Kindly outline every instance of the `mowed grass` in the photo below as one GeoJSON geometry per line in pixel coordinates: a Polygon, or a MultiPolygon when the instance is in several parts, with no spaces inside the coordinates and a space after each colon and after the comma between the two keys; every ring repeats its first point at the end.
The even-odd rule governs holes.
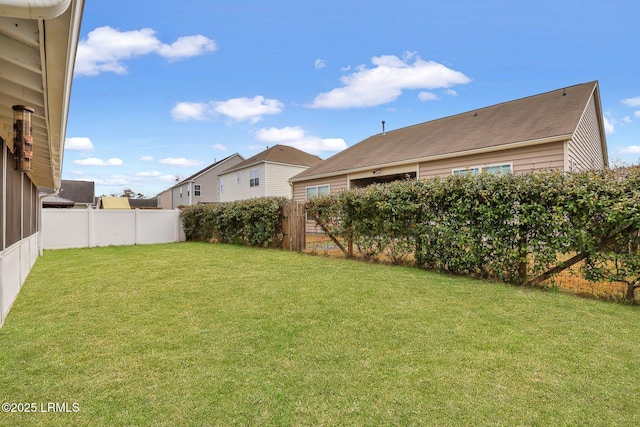
{"type": "Polygon", "coordinates": [[[0,425],[91,425],[372,425],[640,425],[640,340],[638,308],[573,297],[569,295],[435,274],[417,269],[218,244],[182,243],[178,244],[51,251],[38,260],[0,332],[0,402],[36,403],[38,410],[49,402],[78,404],[79,412],[0,413],[0,425]]]}

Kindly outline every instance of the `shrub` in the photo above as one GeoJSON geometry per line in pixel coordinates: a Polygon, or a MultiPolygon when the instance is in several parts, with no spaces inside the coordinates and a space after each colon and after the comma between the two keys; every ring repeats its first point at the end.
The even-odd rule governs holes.
{"type": "Polygon", "coordinates": [[[640,229],[640,167],[614,170],[567,173],[559,171],[545,171],[516,175],[512,174],[453,176],[422,181],[404,181],[352,190],[311,200],[307,204],[308,213],[330,234],[352,241],[367,258],[375,258],[384,252],[395,262],[400,262],[412,255],[417,266],[473,276],[495,278],[512,283],[537,283],[581,260],[589,258],[588,277],[606,277],[629,284],[634,289],[639,286],[637,244],[621,238],[640,229]],[[559,254],[573,254],[571,259],[556,266],[559,254]],[[605,274],[607,265],[618,265],[618,271],[605,274]],[[631,245],[636,248],[635,252],[620,250],[631,245]]]}
{"type": "Polygon", "coordinates": [[[184,208],[180,215],[187,240],[209,240],[214,239],[220,242],[245,244],[250,246],[273,247],[279,247],[282,241],[281,220],[282,209],[287,202],[286,198],[267,197],[224,203],[196,205],[184,208]]]}

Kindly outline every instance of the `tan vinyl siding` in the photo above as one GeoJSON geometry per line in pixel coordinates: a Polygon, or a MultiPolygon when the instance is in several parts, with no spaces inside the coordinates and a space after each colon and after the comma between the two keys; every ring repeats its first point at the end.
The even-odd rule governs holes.
{"type": "Polygon", "coordinates": [[[220,193],[220,201],[225,202],[255,198],[264,197],[266,188],[265,175],[265,164],[263,163],[220,175],[224,180],[224,191],[220,193]],[[250,173],[255,170],[259,170],[259,186],[250,187],[250,173]],[[237,179],[238,173],[240,176],[240,183],[237,179]]]}
{"type": "Polygon", "coordinates": [[[188,187],[188,183],[183,184],[183,185],[176,187],[172,189],[172,201],[174,209],[179,208],[181,206],[188,206],[189,204],[188,187]],[[182,190],[182,198],[181,194],[180,190],[182,190]]]}
{"type": "Polygon", "coordinates": [[[288,180],[292,177],[307,169],[309,167],[303,166],[284,165],[282,164],[266,163],[266,179],[265,177],[266,192],[267,196],[272,197],[283,197],[292,198],[292,190],[288,180]]]}
{"type": "Polygon", "coordinates": [[[299,202],[303,202],[306,201],[306,188],[311,186],[326,185],[330,185],[330,193],[333,194],[348,188],[348,184],[347,175],[341,175],[339,176],[329,177],[294,183],[293,192],[293,199],[299,202]]]}
{"type": "Polygon", "coordinates": [[[192,204],[219,202],[221,201],[221,196],[219,190],[220,183],[219,180],[219,176],[225,171],[236,166],[243,161],[242,157],[236,155],[231,157],[195,178],[192,187],[192,204]],[[195,196],[195,185],[200,185],[201,192],[201,196],[195,196]]]}
{"type": "Polygon", "coordinates": [[[592,96],[579,122],[573,137],[568,144],[568,168],[575,171],[587,169],[602,169],[605,167],[601,136],[599,129],[595,101],[592,96]]]}
{"type": "Polygon", "coordinates": [[[172,190],[170,189],[165,191],[158,196],[159,200],[159,207],[163,209],[173,209],[172,200],[172,190]]]}
{"type": "Polygon", "coordinates": [[[425,162],[420,164],[419,176],[421,180],[438,176],[443,177],[451,175],[453,169],[481,166],[486,166],[502,164],[511,164],[513,173],[520,173],[545,169],[564,169],[564,142],[559,142],[550,143],[479,154],[425,162]]]}

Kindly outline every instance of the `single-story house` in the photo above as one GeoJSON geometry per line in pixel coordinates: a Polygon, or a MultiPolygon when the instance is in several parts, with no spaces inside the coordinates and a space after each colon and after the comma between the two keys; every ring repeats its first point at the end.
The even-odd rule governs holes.
{"type": "Polygon", "coordinates": [[[42,199],[42,208],[66,209],[70,209],[75,207],[75,202],[72,200],[56,195],[58,196],[47,196],[42,199]]]}
{"type": "Polygon", "coordinates": [[[53,189],[40,189],[40,193],[43,197],[42,204],[44,208],[78,208],[85,209],[91,206],[95,206],[95,183],[92,181],[70,180],[62,180],[61,187],[55,196],[51,195],[54,191],[53,189]]]}
{"type": "Polygon", "coordinates": [[[290,178],[307,169],[322,162],[319,157],[289,146],[281,145],[275,145],[253,156],[222,173],[219,178],[219,185],[220,201],[225,202],[262,197],[292,197],[291,187],[289,183],[290,178]]]}
{"type": "Polygon", "coordinates": [[[602,169],[609,166],[598,81],[593,81],[495,105],[403,128],[374,135],[291,178],[294,200],[304,201],[317,195],[401,179],[423,179],[458,174],[489,172],[520,173],[544,169],[559,169],[567,171],[586,169],[602,169]]]}
{"type": "Polygon", "coordinates": [[[158,206],[158,201],[157,196],[153,198],[129,198],[129,202],[131,209],[160,209],[158,206]]]}
{"type": "Polygon", "coordinates": [[[218,175],[240,163],[246,159],[239,154],[235,153],[206,167],[157,195],[158,202],[158,206],[164,209],[176,209],[181,206],[194,205],[202,203],[209,203],[220,202],[219,183],[218,175]]]}
{"type": "Polygon", "coordinates": [[[96,205],[97,209],[116,210],[130,210],[131,208],[129,201],[129,198],[125,197],[103,196],[99,198],[96,205]]]}
{"type": "Polygon", "coordinates": [[[74,64],[84,4],[84,0],[54,0],[33,2],[9,0],[0,0],[0,169],[1,200],[0,205],[0,325],[2,325],[25,280],[35,262],[42,247],[42,235],[39,188],[52,188],[56,193],[61,187],[62,162],[74,64]],[[19,130],[14,133],[14,123],[19,130]]]}
{"type": "Polygon", "coordinates": [[[59,192],[59,196],[75,201],[75,208],[85,208],[95,205],[95,184],[93,181],[73,180],[62,180],[62,185],[59,192]]]}

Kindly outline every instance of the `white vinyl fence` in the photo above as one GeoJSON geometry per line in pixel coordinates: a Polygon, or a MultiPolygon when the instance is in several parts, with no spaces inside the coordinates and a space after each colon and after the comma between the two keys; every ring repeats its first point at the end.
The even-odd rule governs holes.
{"type": "Polygon", "coordinates": [[[177,242],[186,240],[181,226],[178,210],[108,210],[87,208],[89,209],[42,209],[42,245],[43,249],[79,248],[116,245],[134,245],[177,242]]]}

